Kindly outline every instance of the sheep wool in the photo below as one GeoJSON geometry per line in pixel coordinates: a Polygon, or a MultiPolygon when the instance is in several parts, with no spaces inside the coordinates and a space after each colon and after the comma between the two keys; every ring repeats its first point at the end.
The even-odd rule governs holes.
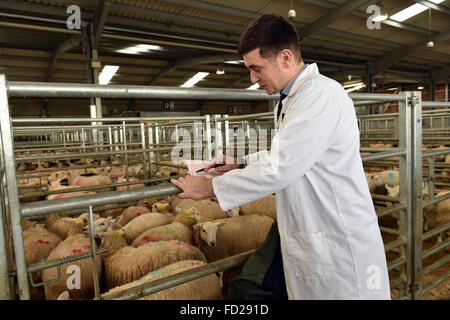
{"type": "Polygon", "coordinates": [[[200,236],[201,229],[194,229],[194,242],[197,247],[201,249],[210,263],[224,258],[258,248],[266,239],[274,220],[267,216],[261,214],[259,215],[251,215],[241,216],[224,219],[217,219],[216,222],[224,222],[224,225],[217,227],[216,244],[214,247],[210,246],[203,241],[200,236]]]}
{"type": "MultiPolygon", "coordinates": [[[[424,218],[424,227],[425,231],[427,231],[450,222],[450,198],[439,202],[431,206],[426,207],[423,212],[424,218]]],[[[435,199],[445,195],[449,193],[450,191],[444,191],[436,194],[435,199]]]]}
{"type": "MultiPolygon", "coordinates": [[[[94,295],[93,264],[91,256],[83,259],[60,265],[61,271],[61,276],[58,281],[44,285],[45,293],[46,300],[56,300],[62,292],[68,290],[71,299],[92,299],[94,295]],[[76,272],[79,276],[79,283],[74,276],[76,272]]],[[[88,238],[80,234],[69,237],[58,245],[56,248],[51,251],[47,258],[48,260],[61,258],[82,253],[91,250],[90,241],[88,238]]],[[[57,269],[54,267],[42,271],[42,280],[47,281],[57,278],[57,269]]],[[[102,262],[100,256],[96,257],[98,269],[97,275],[101,280],[102,268],[102,262]]]]}
{"type": "Polygon", "coordinates": [[[193,237],[192,228],[185,225],[179,222],[175,222],[173,223],[149,229],[144,232],[135,239],[132,244],[133,247],[137,247],[149,242],[174,240],[178,240],[186,243],[193,244],[193,237]]]}
{"type": "Polygon", "coordinates": [[[170,218],[164,214],[151,212],[152,213],[145,214],[137,217],[132,220],[123,227],[124,231],[123,237],[127,240],[128,243],[132,243],[140,234],[149,229],[152,228],[171,223],[170,218]]]}
{"type": "Polygon", "coordinates": [[[133,219],[141,215],[145,214],[150,213],[150,210],[145,207],[141,206],[131,206],[124,210],[123,211],[121,215],[122,217],[118,223],[119,226],[124,226],[128,223],[133,219]]]}
{"type": "Polygon", "coordinates": [[[220,205],[216,202],[215,202],[210,199],[197,200],[187,199],[182,199],[179,201],[174,198],[171,202],[171,206],[172,212],[177,212],[181,210],[184,211],[193,208],[197,209],[203,219],[210,218],[215,219],[226,218],[230,216],[226,212],[221,210],[220,205]]]}
{"type": "MultiPolygon", "coordinates": [[[[26,258],[26,265],[37,263],[42,259],[46,259],[52,250],[59,245],[63,241],[60,237],[44,228],[43,225],[37,225],[23,231],[24,246],[26,258]]],[[[30,294],[32,299],[44,299],[44,289],[42,286],[36,287],[30,286],[30,294]]],[[[42,278],[42,272],[41,271],[33,273],[33,282],[36,283],[41,282],[42,278]]]]}
{"type": "Polygon", "coordinates": [[[277,221],[276,202],[275,195],[270,195],[265,197],[240,206],[240,215],[262,214],[267,216],[271,218],[275,221],[277,221]]]}
{"type": "Polygon", "coordinates": [[[46,226],[49,231],[54,233],[64,240],[69,236],[81,233],[85,225],[83,219],[72,218],[66,217],[60,214],[51,214],[46,216],[46,226]]]}
{"type": "Polygon", "coordinates": [[[136,248],[129,246],[123,247],[104,259],[104,267],[106,284],[108,288],[112,288],[137,280],[148,273],[155,270],[175,262],[182,260],[197,260],[207,262],[204,254],[196,247],[187,243],[175,240],[161,241],[147,243],[136,248]]]}
{"type": "MultiPolygon", "coordinates": [[[[206,276],[155,293],[141,298],[138,300],[222,300],[222,294],[219,279],[216,274],[211,274],[206,276]]],[[[151,272],[139,279],[130,283],[119,286],[114,288],[102,295],[103,298],[105,295],[118,292],[140,285],[144,284],[179,273],[198,267],[205,265],[204,262],[196,260],[183,260],[171,264],[151,272]]]]}

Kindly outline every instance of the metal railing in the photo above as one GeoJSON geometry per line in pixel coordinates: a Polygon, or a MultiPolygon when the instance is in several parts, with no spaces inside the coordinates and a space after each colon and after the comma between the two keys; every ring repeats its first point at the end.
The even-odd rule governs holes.
{"type": "MultiPolygon", "coordinates": [[[[19,120],[10,121],[8,102],[8,98],[16,96],[39,97],[82,97],[125,98],[164,98],[169,95],[174,99],[184,99],[273,100],[277,98],[258,91],[227,89],[164,88],[125,86],[108,86],[67,84],[6,82],[5,77],[0,75],[0,119],[2,139],[3,163],[7,187],[7,195],[13,240],[17,282],[21,299],[29,299],[29,283],[22,236],[21,219],[63,211],[90,208],[89,226],[92,226],[92,207],[102,205],[178,193],[179,189],[171,184],[152,186],[146,188],[111,192],[42,202],[20,203],[19,199],[15,165],[16,161],[12,130],[12,124],[19,120]]],[[[422,129],[421,124],[422,116],[420,92],[406,92],[400,95],[386,94],[349,94],[354,101],[399,101],[398,126],[398,149],[362,156],[364,162],[388,158],[399,157],[400,183],[400,195],[396,206],[376,213],[379,217],[398,211],[400,219],[398,238],[385,246],[385,251],[394,250],[399,251],[399,257],[388,265],[389,270],[398,269],[400,274],[398,278],[391,280],[391,284],[400,287],[402,294],[401,298],[414,299],[421,295],[422,248],[416,244],[423,237],[421,228],[422,222],[422,129]]],[[[244,121],[257,118],[264,119],[272,117],[273,112],[258,115],[202,117],[201,127],[206,137],[205,145],[207,158],[211,159],[213,153],[211,141],[211,129],[215,128],[223,139],[216,140],[215,154],[230,147],[228,139],[233,122],[240,121],[239,126],[249,131],[250,124],[244,121]]],[[[139,292],[151,293],[161,289],[200,277],[230,265],[228,260],[213,266],[207,265],[197,269],[181,280],[174,276],[175,281],[165,285],[163,280],[156,285],[151,283],[127,293],[123,297],[137,297],[139,292]]],[[[82,135],[72,134],[68,136],[64,133],[61,137],[64,146],[67,142],[79,144],[74,147],[79,148],[82,135]]],[[[0,284],[5,285],[10,279],[9,269],[0,261],[0,284]]],[[[102,148],[108,140],[95,139],[91,138],[89,148],[102,148]]],[[[126,147],[130,141],[117,139],[107,152],[115,151],[115,147],[126,147]]],[[[95,119],[81,119],[80,122],[99,122],[116,121],[119,119],[95,119]]],[[[146,149],[140,145],[139,151],[149,152],[156,150],[149,147],[147,139],[146,149]]],[[[59,123],[74,121],[72,119],[59,119],[47,119],[59,123]]],[[[120,121],[142,121],[142,118],[121,118],[120,121]]],[[[5,227],[3,223],[0,239],[6,238],[5,227]]],[[[236,265],[244,260],[240,258],[230,258],[236,265]]],[[[123,129],[123,137],[127,127],[122,124],[116,128],[123,129]]],[[[152,139],[152,144],[159,145],[161,141],[152,139]]],[[[28,119],[20,119],[21,122],[34,122],[28,119]]],[[[6,253],[0,250],[0,259],[6,253]]],[[[192,129],[195,134],[197,128],[193,124],[192,129]]],[[[194,122],[198,117],[191,119],[182,118],[194,122]]],[[[6,290],[4,296],[12,294],[6,290]]],[[[172,132],[178,129],[172,127],[172,132]]]]}

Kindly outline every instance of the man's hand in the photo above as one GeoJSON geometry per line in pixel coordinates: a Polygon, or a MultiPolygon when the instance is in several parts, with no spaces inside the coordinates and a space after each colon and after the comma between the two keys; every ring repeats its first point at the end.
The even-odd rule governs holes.
{"type": "Polygon", "coordinates": [[[199,200],[210,197],[214,197],[214,192],[212,184],[212,179],[209,179],[203,176],[185,176],[178,179],[172,179],[169,181],[183,190],[183,192],[178,194],[177,197],[182,198],[187,198],[195,200],[199,200]]]}
{"type": "Polygon", "coordinates": [[[205,173],[212,168],[215,164],[220,163],[225,163],[225,165],[218,167],[214,168],[217,173],[223,173],[236,169],[240,167],[240,164],[237,163],[237,160],[231,157],[224,155],[220,155],[222,156],[219,156],[215,159],[214,160],[212,164],[208,165],[204,171],[205,173]]]}

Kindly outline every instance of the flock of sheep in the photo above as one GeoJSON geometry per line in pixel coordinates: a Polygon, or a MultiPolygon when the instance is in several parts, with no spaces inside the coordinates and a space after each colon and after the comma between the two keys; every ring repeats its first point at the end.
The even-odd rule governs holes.
{"type": "MultiPolygon", "coordinates": [[[[141,199],[131,206],[106,210],[94,215],[94,234],[97,249],[105,248],[109,250],[97,256],[97,275],[100,280],[100,291],[102,296],[213,262],[234,255],[258,248],[264,241],[276,217],[275,198],[272,194],[267,197],[226,212],[222,211],[216,198],[200,200],[180,199],[175,196],[159,198],[141,199]]],[[[68,212],[46,215],[43,221],[33,222],[23,219],[23,232],[27,266],[43,260],[59,259],[91,251],[91,245],[87,213],[72,215],[68,212]]],[[[56,281],[37,287],[31,287],[32,299],[93,299],[95,294],[94,288],[93,259],[89,257],[61,265],[61,277],[56,281]],[[80,278],[78,287],[67,285],[73,277],[74,266],[78,266],[80,278]]],[[[233,277],[222,274],[213,274],[149,295],[143,299],[224,299],[227,288],[233,277]]],[[[106,186],[100,190],[111,190],[108,186],[124,176],[111,177],[111,167],[109,172],[104,170],[98,175],[83,176],[80,171],[52,173],[47,179],[49,186],[54,190],[61,190],[81,186],[106,186]]],[[[50,268],[33,274],[33,283],[49,281],[57,277],[57,268],[50,268]]],[[[80,195],[80,191],[49,195],[47,199],[80,195]]],[[[85,194],[92,191],[81,191],[85,194]]]]}
{"type": "MultiPolygon", "coordinates": [[[[257,248],[263,243],[276,217],[275,195],[269,196],[226,212],[222,211],[215,198],[200,200],[180,199],[175,196],[140,200],[127,207],[118,208],[113,205],[105,206],[105,210],[95,214],[94,233],[97,249],[106,248],[107,252],[97,256],[97,272],[102,296],[178,273],[257,248]]],[[[96,166],[93,158],[72,162],[40,163],[32,168],[23,164],[18,167],[19,179],[19,193],[25,195],[33,193],[33,197],[22,198],[23,201],[44,200],[43,196],[35,193],[48,190],[45,200],[83,195],[96,192],[145,187],[138,179],[144,169],[140,164],[126,167],[117,163],[100,162],[99,168],[77,169],[80,165],[96,166]],[[47,175],[32,172],[31,168],[44,170],[50,167],[62,169],[47,175]],[[91,190],[70,191],[82,187],[95,187],[91,190]],[[114,185],[123,182],[138,182],[127,186],[114,185]]],[[[39,222],[22,221],[27,265],[46,260],[58,259],[91,251],[87,213],[73,215],[69,212],[48,215],[39,222]]],[[[93,260],[89,257],[61,265],[61,277],[57,281],[37,287],[31,287],[32,299],[93,299],[94,293],[93,260]],[[67,286],[73,274],[73,265],[80,269],[80,286],[67,286]]],[[[233,278],[233,272],[221,275],[212,274],[150,295],[142,299],[225,299],[227,288],[233,278]]],[[[371,193],[399,197],[399,172],[394,170],[365,173],[371,193]]],[[[425,209],[424,214],[428,228],[450,221],[450,198],[425,209]]],[[[50,268],[33,274],[33,283],[49,281],[57,277],[57,268],[50,268]]],[[[174,174],[187,175],[187,169],[160,168],[157,176],[168,177],[174,174]]],[[[428,196],[428,187],[424,184],[423,196],[428,196]]],[[[450,155],[444,161],[450,163],[450,155]]],[[[443,191],[438,196],[449,191],[443,191]]]]}

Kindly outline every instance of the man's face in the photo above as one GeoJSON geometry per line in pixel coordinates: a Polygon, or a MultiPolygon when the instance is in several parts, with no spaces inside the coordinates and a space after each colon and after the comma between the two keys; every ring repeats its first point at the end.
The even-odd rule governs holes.
{"type": "Polygon", "coordinates": [[[261,57],[259,47],[243,55],[244,63],[250,71],[250,77],[252,83],[258,83],[260,87],[264,90],[269,94],[274,94],[280,92],[284,87],[282,79],[282,71],[280,66],[278,62],[278,56],[266,58],[261,57]]]}

